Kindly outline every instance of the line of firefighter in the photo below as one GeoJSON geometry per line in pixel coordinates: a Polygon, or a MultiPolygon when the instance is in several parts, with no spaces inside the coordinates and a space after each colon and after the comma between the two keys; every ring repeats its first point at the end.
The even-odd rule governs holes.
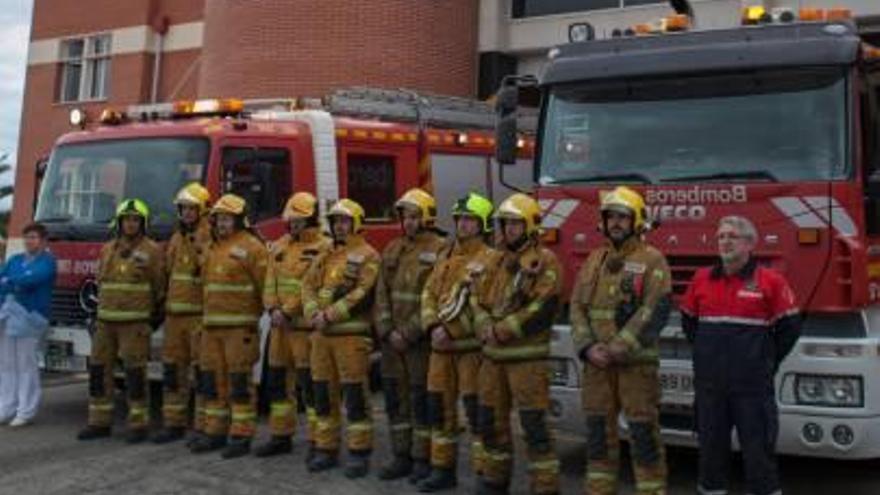
{"type": "MultiPolygon", "coordinates": [[[[266,310],[271,320],[267,382],[270,399],[269,441],[255,449],[257,457],[291,452],[299,405],[307,412],[308,470],[321,471],[337,466],[344,401],[347,452],[345,475],[352,478],[366,476],[373,442],[368,387],[369,356],[375,336],[382,350],[381,370],[394,459],[378,473],[385,480],[407,477],[423,493],[456,487],[459,400],[463,406],[470,432],[472,469],[478,474],[477,493],[507,493],[512,472],[511,408],[516,408],[524,437],[531,493],[558,494],[559,463],[548,427],[550,328],[560,304],[563,270],[555,255],[539,244],[540,207],[534,199],[518,193],[506,198],[495,213],[489,200],[473,192],[453,204],[454,236],[446,240],[437,228],[435,199],[420,189],[409,190],[395,203],[403,233],[379,255],[363,238],[364,209],[350,198],[338,201],[328,212],[329,238],[320,228],[316,197],[302,191],[291,197],[282,213],[290,231],[268,248],[248,224],[245,200],[228,193],[211,206],[208,190],[190,183],[176,197],[180,222],[163,255],[160,247],[146,236],[150,210],[140,199],[126,199],[118,207],[113,225],[116,235],[100,252],[97,326],[89,368],[89,418],[78,438],[85,440],[110,436],[113,413],[113,362],[122,359],[129,407],[127,441],[134,443],[147,439],[145,373],[151,328],[165,321],[163,427],[153,438],[159,444],[185,437],[192,373],[196,398],[189,447],[194,453],[221,450],[224,459],[247,455],[256,429],[255,394],[250,372],[259,358],[258,320],[266,310]],[[493,249],[493,219],[501,229],[493,249]]],[[[633,461],[638,494],[665,494],[667,469],[658,427],[657,333],[668,321],[672,280],[663,255],[644,242],[645,208],[640,194],[620,186],[601,199],[601,227],[609,242],[593,252],[578,274],[570,307],[575,343],[586,361],[584,405],[590,433],[585,491],[595,494],[617,493],[617,416],[621,408],[629,420],[634,443],[633,461]]]]}

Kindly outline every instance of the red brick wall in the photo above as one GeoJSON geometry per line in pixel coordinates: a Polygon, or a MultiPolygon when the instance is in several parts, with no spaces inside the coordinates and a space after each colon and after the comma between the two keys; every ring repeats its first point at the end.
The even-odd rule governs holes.
{"type": "Polygon", "coordinates": [[[184,99],[197,99],[197,85],[199,78],[199,66],[197,61],[201,51],[197,49],[167,53],[163,55],[158,101],[168,101],[184,99]]]}
{"type": "Polygon", "coordinates": [[[207,0],[205,8],[205,37],[199,89],[200,96],[275,97],[297,95],[320,95],[335,87],[357,84],[390,87],[401,87],[466,96],[475,95],[476,84],[478,0],[374,0],[353,2],[349,0],[271,0],[257,3],[243,0],[207,0]]]}
{"type": "Polygon", "coordinates": [[[31,39],[41,39],[100,31],[123,27],[150,24],[152,14],[156,14],[169,17],[172,24],[201,20],[204,7],[204,0],[35,0],[31,39]]]}

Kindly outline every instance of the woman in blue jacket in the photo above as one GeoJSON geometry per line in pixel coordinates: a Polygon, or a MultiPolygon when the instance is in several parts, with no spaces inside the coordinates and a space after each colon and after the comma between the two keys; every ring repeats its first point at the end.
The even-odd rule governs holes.
{"type": "Polygon", "coordinates": [[[0,293],[3,303],[0,317],[6,317],[0,333],[0,424],[8,423],[13,427],[25,426],[31,422],[36,413],[40,398],[40,377],[37,359],[37,348],[45,330],[48,326],[52,292],[56,274],[56,259],[46,248],[46,228],[39,224],[31,224],[24,228],[25,252],[12,256],[0,270],[0,293]]]}

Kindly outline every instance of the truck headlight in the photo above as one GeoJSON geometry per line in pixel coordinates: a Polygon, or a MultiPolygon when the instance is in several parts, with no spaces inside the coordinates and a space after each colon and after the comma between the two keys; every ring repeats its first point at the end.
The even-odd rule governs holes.
{"type": "Polygon", "coordinates": [[[802,405],[833,407],[850,407],[855,408],[864,406],[863,379],[859,376],[845,376],[811,375],[798,374],[795,378],[795,394],[797,404],[802,405]]]}

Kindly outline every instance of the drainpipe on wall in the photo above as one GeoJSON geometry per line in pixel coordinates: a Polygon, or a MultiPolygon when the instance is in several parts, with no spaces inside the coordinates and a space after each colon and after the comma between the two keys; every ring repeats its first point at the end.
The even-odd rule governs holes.
{"type": "Polygon", "coordinates": [[[152,80],[150,98],[150,103],[157,103],[158,99],[159,84],[161,79],[161,67],[163,58],[164,40],[170,25],[170,19],[166,16],[162,16],[153,26],[155,35],[154,56],[154,65],[152,73],[152,80]]]}

